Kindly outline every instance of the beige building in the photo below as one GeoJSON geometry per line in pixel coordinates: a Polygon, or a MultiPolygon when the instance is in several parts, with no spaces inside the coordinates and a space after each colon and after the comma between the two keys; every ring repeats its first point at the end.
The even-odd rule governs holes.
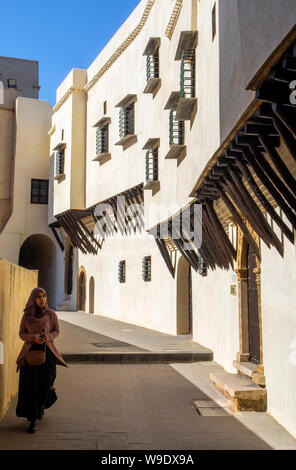
{"type": "Polygon", "coordinates": [[[47,291],[51,305],[57,305],[56,300],[57,290],[55,286],[56,277],[55,272],[61,270],[59,263],[64,263],[60,255],[61,248],[48,224],[48,201],[51,197],[49,183],[49,149],[50,139],[47,133],[51,126],[52,107],[49,102],[38,99],[39,92],[38,71],[38,62],[14,58],[0,57],[0,78],[3,85],[3,101],[0,107],[0,256],[13,263],[31,269],[39,269],[38,284],[44,287],[47,291]]]}

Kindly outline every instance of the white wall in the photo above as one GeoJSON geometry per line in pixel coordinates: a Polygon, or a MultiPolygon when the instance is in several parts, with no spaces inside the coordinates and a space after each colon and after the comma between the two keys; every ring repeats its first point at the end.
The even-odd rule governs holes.
{"type": "Polygon", "coordinates": [[[193,313],[193,340],[207,347],[213,351],[214,355],[214,360],[220,364],[229,372],[237,372],[233,367],[232,361],[236,358],[236,353],[239,352],[239,327],[238,296],[231,295],[230,290],[230,285],[236,283],[233,279],[234,272],[231,270],[227,271],[218,269],[214,271],[208,270],[208,274],[204,278],[192,269],[192,291],[193,313]]]}
{"type": "Polygon", "coordinates": [[[285,254],[283,260],[273,247],[270,251],[262,243],[262,263],[261,267],[262,273],[262,312],[263,334],[263,360],[266,379],[266,385],[268,392],[268,411],[296,437],[296,414],[295,401],[296,379],[296,272],[296,247],[286,241],[285,246],[285,254]]]}
{"type": "Polygon", "coordinates": [[[104,241],[102,249],[97,256],[79,254],[79,267],[84,266],[86,270],[86,312],[89,312],[89,280],[92,275],[95,280],[95,289],[94,310],[95,314],[100,314],[142,326],[171,334],[176,334],[176,294],[175,290],[176,280],[172,278],[157,248],[154,238],[150,236],[149,239],[133,238],[108,238],[104,241]],[[151,254],[151,282],[145,282],[142,278],[142,258],[151,254]],[[118,264],[120,260],[126,260],[126,282],[121,284],[118,280],[118,264]]]}

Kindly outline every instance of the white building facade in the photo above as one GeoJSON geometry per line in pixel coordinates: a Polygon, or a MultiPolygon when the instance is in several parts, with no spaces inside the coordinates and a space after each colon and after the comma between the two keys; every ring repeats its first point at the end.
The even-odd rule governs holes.
{"type": "Polygon", "coordinates": [[[171,334],[187,334],[214,352],[214,359],[229,373],[235,373],[245,364],[254,382],[267,390],[267,410],[296,437],[296,410],[294,398],[296,379],[295,250],[295,111],[291,85],[295,76],[295,3],[291,0],[260,2],[237,0],[142,0],[87,70],[73,68],[57,90],[57,102],[53,109],[50,137],[51,182],[54,187],[48,222],[62,234],[65,246],[63,271],[57,271],[56,290],[61,308],[99,314],[171,334]],[[184,252],[185,235],[177,242],[170,224],[165,239],[154,237],[149,231],[173,221],[182,207],[203,206],[202,244],[184,252]],[[118,196],[125,197],[126,206],[138,203],[138,227],[120,235],[128,219],[118,205],[118,196]],[[103,241],[96,231],[100,220],[112,225],[114,218],[116,222],[103,241]],[[96,206],[107,203],[109,218],[101,218],[96,206]]]}

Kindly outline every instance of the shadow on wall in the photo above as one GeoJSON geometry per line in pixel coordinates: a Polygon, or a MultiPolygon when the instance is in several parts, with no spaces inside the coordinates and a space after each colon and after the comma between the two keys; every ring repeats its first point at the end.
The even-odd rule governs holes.
{"type": "Polygon", "coordinates": [[[52,240],[48,236],[41,234],[34,234],[27,238],[21,246],[19,254],[19,265],[28,269],[35,269],[39,271],[38,278],[38,286],[42,287],[46,290],[48,298],[48,303],[51,307],[55,302],[54,292],[55,286],[55,264],[56,248],[52,240]]]}

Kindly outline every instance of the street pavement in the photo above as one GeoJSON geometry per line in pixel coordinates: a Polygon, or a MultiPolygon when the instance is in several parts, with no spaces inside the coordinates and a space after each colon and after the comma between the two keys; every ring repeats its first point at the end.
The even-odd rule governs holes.
{"type": "MultiPolygon", "coordinates": [[[[38,449],[47,450],[94,450],[105,449],[129,450],[144,449],[181,450],[288,449],[296,449],[296,440],[267,413],[245,412],[235,412],[226,399],[212,384],[208,372],[222,369],[216,362],[207,361],[176,363],[68,363],[68,368],[57,366],[56,391],[58,399],[52,407],[46,410],[44,418],[37,422],[37,431],[34,435],[25,433],[28,423],[25,418],[17,418],[15,414],[17,395],[13,400],[0,425],[0,450],[38,449]],[[209,402],[214,414],[199,414],[209,402]],[[194,405],[197,400],[199,404],[199,413],[194,405]]],[[[55,343],[62,355],[68,352],[89,352],[87,344],[105,342],[105,348],[114,349],[119,347],[111,344],[119,341],[126,343],[123,347],[149,350],[184,349],[199,347],[185,337],[177,338],[171,335],[163,335],[148,329],[137,330],[135,326],[93,315],[78,313],[59,312],[60,334],[55,343]]]]}

